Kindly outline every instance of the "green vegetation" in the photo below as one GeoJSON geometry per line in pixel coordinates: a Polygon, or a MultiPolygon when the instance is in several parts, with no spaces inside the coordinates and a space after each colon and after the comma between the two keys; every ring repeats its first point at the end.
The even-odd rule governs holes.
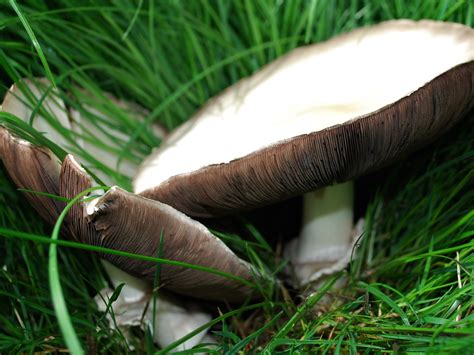
{"type": "MultiPolygon", "coordinates": [[[[0,39],[1,93],[21,77],[48,77],[68,106],[77,109],[92,121],[98,118],[91,108],[115,118],[112,126],[125,134],[126,139],[112,138],[112,143],[106,146],[93,135],[81,136],[57,126],[69,143],[64,149],[84,158],[94,169],[104,171],[124,188],[130,188],[130,179],[98,161],[77,144],[78,139],[85,139],[137,165],[160,141],[148,127],[157,120],[172,130],[184,121],[210,97],[294,47],[323,40],[354,28],[393,18],[433,19],[458,22],[472,26],[474,21],[474,4],[471,0],[415,1],[395,0],[243,1],[92,1],[60,0],[53,2],[11,0],[9,4],[0,4],[0,39]],[[105,91],[149,109],[145,120],[139,121],[107,97],[105,91]]],[[[328,353],[415,352],[471,352],[474,347],[474,209],[474,114],[438,141],[404,161],[360,181],[361,189],[369,200],[365,214],[366,231],[348,272],[335,275],[309,297],[296,297],[275,283],[264,289],[264,302],[215,311],[211,331],[220,344],[212,349],[221,352],[305,352],[309,350],[328,353]],[[342,292],[332,293],[330,286],[344,277],[349,282],[342,292]]],[[[0,167],[0,353],[12,353],[42,351],[60,351],[73,344],[76,336],[82,347],[92,352],[122,353],[130,351],[122,333],[110,328],[104,316],[96,310],[92,297],[107,283],[98,259],[75,243],[48,238],[52,231],[31,208],[0,167]],[[63,300],[70,314],[54,312],[63,300]],[[52,260],[57,246],[57,266],[52,260]],[[73,330],[62,324],[71,323],[73,330]]],[[[254,230],[255,240],[247,243],[236,236],[222,235],[223,239],[253,262],[273,273],[281,272],[281,261],[269,251],[266,243],[254,230]]],[[[152,342],[150,333],[136,329],[130,342],[137,352],[160,351],[152,342]]],[[[19,124],[12,116],[0,115],[0,121],[8,122],[29,139],[48,145],[42,136],[19,124]]],[[[59,156],[65,153],[57,147],[51,146],[59,156]]]]}

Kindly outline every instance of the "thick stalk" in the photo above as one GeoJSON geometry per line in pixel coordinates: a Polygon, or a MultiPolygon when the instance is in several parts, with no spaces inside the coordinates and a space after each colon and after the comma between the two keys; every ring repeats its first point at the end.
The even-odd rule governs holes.
{"type": "Polygon", "coordinates": [[[348,182],[328,187],[304,195],[303,220],[303,226],[298,238],[287,245],[287,255],[292,261],[296,278],[300,284],[305,284],[318,279],[323,276],[343,269],[349,261],[354,243],[353,239],[353,182],[348,182]]]}

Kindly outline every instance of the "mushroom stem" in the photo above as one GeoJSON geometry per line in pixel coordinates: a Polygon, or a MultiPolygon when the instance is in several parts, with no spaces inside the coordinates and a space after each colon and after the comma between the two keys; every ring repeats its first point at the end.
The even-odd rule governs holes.
{"type": "MultiPolygon", "coordinates": [[[[154,341],[161,347],[165,347],[180,339],[192,331],[210,321],[211,317],[208,313],[201,311],[195,303],[188,301],[182,301],[175,297],[169,297],[162,292],[158,292],[156,303],[153,302],[151,285],[124,272],[108,262],[102,259],[103,265],[115,289],[121,284],[125,283],[117,300],[111,306],[114,313],[115,322],[112,321],[111,315],[107,314],[111,325],[120,327],[127,335],[129,326],[143,326],[152,328],[154,341]],[[152,310],[156,306],[155,312],[152,310]]],[[[183,351],[191,348],[203,341],[213,341],[212,337],[205,339],[208,330],[204,330],[182,343],[175,351],[183,351]]],[[[98,309],[104,312],[107,308],[107,304],[113,292],[110,288],[104,288],[95,299],[98,309]]]]}
{"type": "Polygon", "coordinates": [[[287,255],[292,261],[296,278],[300,284],[305,284],[316,280],[323,276],[343,269],[349,261],[353,246],[353,181],[331,186],[308,193],[304,195],[303,220],[303,226],[298,238],[287,245],[287,255]]]}

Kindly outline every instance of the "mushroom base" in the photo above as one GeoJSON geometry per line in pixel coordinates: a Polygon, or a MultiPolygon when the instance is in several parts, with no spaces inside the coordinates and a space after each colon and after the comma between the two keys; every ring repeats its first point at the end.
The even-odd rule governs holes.
{"type": "MultiPolygon", "coordinates": [[[[151,285],[124,272],[106,261],[102,260],[103,265],[115,289],[125,282],[117,300],[109,306],[108,303],[113,293],[113,289],[107,288],[103,289],[94,299],[100,311],[109,311],[110,307],[114,314],[114,319],[109,312],[107,316],[112,327],[118,326],[127,337],[129,327],[134,326],[147,327],[157,329],[153,334],[154,341],[161,347],[165,347],[180,339],[199,327],[211,321],[211,315],[203,311],[195,304],[190,301],[186,302],[172,295],[167,295],[162,292],[158,293],[155,306],[153,301],[151,285]],[[152,310],[156,306],[155,312],[152,310]]],[[[214,342],[207,334],[207,328],[181,344],[175,351],[183,351],[191,348],[202,342],[214,342]]]]}

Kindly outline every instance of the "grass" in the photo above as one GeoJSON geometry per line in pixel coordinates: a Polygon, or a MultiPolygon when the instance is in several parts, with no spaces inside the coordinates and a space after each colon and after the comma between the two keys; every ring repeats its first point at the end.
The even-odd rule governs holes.
{"type": "MultiPolygon", "coordinates": [[[[1,89],[4,93],[11,83],[22,77],[48,76],[57,84],[60,97],[70,106],[84,113],[97,127],[86,137],[80,137],[57,126],[69,144],[64,149],[84,158],[94,171],[103,171],[122,187],[130,188],[130,178],[96,159],[77,144],[77,139],[84,138],[136,165],[160,142],[148,127],[157,120],[172,130],[183,122],[211,96],[296,46],[323,40],[354,28],[393,18],[428,18],[474,25],[474,4],[470,1],[329,1],[140,1],[88,2],[63,0],[50,7],[45,3],[31,0],[0,5],[1,36],[0,41],[1,89]],[[107,123],[99,124],[91,107],[114,118],[113,127],[127,138],[114,135],[105,147],[97,137],[97,130],[103,130],[107,123]],[[138,120],[108,99],[105,92],[141,105],[149,110],[144,120],[138,120]],[[78,86],[85,88],[90,95],[77,90],[78,86]]],[[[474,345],[474,258],[473,254],[474,216],[474,114],[438,141],[404,161],[358,181],[358,192],[366,222],[366,232],[348,271],[334,276],[315,293],[302,297],[273,283],[264,288],[264,302],[231,308],[209,306],[214,312],[211,331],[220,343],[214,351],[233,353],[242,352],[301,352],[312,351],[326,353],[470,352],[474,345]],[[341,278],[349,279],[349,283],[342,293],[331,292],[330,285],[341,278]]],[[[8,179],[4,171],[0,169],[0,304],[0,353],[63,351],[69,344],[70,336],[63,332],[54,310],[58,303],[50,296],[48,259],[50,246],[57,246],[58,276],[74,331],[82,347],[92,352],[124,353],[130,351],[121,333],[110,328],[103,314],[99,313],[90,298],[106,284],[106,278],[97,258],[79,248],[77,244],[61,240],[51,245],[51,228],[43,223],[8,179]]],[[[245,243],[237,236],[221,234],[224,240],[261,267],[277,274],[282,264],[256,230],[250,230],[255,240],[245,243]]],[[[158,352],[148,333],[136,330],[131,341],[137,352],[158,352]]],[[[43,139],[31,132],[30,139],[43,139]]]]}

